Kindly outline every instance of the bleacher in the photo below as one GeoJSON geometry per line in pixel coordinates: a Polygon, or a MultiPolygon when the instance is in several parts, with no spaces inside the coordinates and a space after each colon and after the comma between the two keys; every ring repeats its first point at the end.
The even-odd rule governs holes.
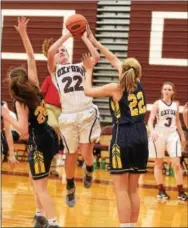
{"type": "MultiPolygon", "coordinates": [[[[131,0],[99,0],[98,3],[97,17],[96,36],[97,40],[99,41],[113,52],[117,57],[121,59],[125,59],[127,55],[128,35],[130,19],[130,8],[131,0]]],[[[98,86],[99,85],[103,85],[110,82],[117,82],[118,76],[117,70],[113,69],[107,60],[101,54],[101,59],[96,65],[94,69],[94,85],[98,86]]],[[[112,120],[111,117],[108,106],[108,98],[102,98],[98,99],[94,99],[94,103],[99,107],[101,119],[101,122],[103,126],[110,124],[112,120]]]]}

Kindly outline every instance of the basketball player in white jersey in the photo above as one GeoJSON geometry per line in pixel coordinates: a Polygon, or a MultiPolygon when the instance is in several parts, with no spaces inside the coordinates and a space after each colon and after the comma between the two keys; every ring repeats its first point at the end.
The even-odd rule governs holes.
{"type": "MultiPolygon", "coordinates": [[[[62,113],[59,118],[59,124],[62,137],[64,144],[64,150],[66,154],[65,169],[67,181],[67,187],[66,202],[69,207],[73,207],[75,204],[75,187],[74,178],[77,159],[77,153],[79,148],[86,165],[84,178],[83,179],[84,186],[87,188],[91,187],[92,182],[93,162],[93,150],[94,142],[99,139],[101,131],[99,119],[99,114],[97,106],[92,103],[92,98],[84,95],[83,83],[85,79],[85,72],[82,62],[75,64],[71,63],[69,57],[67,50],[63,44],[68,38],[72,37],[71,33],[68,33],[61,37],[54,43],[50,47],[48,51],[48,68],[54,82],[59,92],[61,103],[62,113]]],[[[96,64],[100,57],[97,51],[87,37],[87,32],[85,32],[81,38],[90,51],[93,64],[96,64]]]]}
{"type": "Polygon", "coordinates": [[[162,99],[156,101],[153,105],[148,122],[150,132],[149,149],[150,158],[155,158],[154,176],[158,185],[159,191],[157,197],[161,199],[170,199],[169,195],[167,194],[163,185],[163,180],[162,169],[163,159],[165,155],[165,151],[167,151],[171,159],[172,165],[175,171],[175,175],[178,192],[178,199],[183,201],[187,200],[187,196],[184,192],[183,187],[183,180],[182,169],[180,164],[181,150],[181,143],[183,144],[185,143],[185,139],[184,135],[179,118],[179,103],[176,101],[174,101],[175,87],[173,83],[169,82],[165,82],[162,87],[161,94],[162,92],[162,99]],[[155,118],[157,118],[157,124],[153,128],[155,118]]]}

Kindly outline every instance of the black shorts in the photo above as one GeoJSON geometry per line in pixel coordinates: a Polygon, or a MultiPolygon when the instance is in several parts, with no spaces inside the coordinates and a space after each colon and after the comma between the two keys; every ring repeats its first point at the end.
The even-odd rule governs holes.
{"type": "Polygon", "coordinates": [[[110,148],[110,170],[111,174],[134,173],[143,173],[147,172],[146,167],[147,167],[148,155],[148,140],[146,128],[144,123],[137,123],[130,125],[126,124],[122,125],[114,125],[112,132],[112,138],[110,148]]]}
{"type": "Polygon", "coordinates": [[[33,179],[36,180],[44,178],[48,176],[51,164],[53,157],[58,151],[58,138],[54,130],[49,126],[47,126],[43,132],[39,133],[33,130],[30,133],[30,135],[28,143],[28,158],[31,174],[33,179]]]}

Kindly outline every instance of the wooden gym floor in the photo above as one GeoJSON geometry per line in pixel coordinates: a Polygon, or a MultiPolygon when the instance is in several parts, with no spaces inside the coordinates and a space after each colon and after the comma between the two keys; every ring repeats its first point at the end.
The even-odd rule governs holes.
{"type": "MultiPolygon", "coordinates": [[[[84,189],[82,181],[83,170],[79,166],[76,173],[76,190],[77,202],[75,208],[68,208],[65,203],[65,179],[64,168],[58,168],[62,176],[61,178],[49,178],[49,191],[53,198],[56,208],[59,222],[62,227],[119,227],[118,217],[111,179],[108,171],[100,170],[96,170],[94,176],[94,183],[91,189],[84,189]]],[[[156,196],[157,192],[156,185],[152,171],[140,177],[140,186],[139,190],[141,201],[141,207],[138,224],[138,227],[188,227],[188,206],[187,202],[181,202],[177,200],[177,194],[175,186],[175,181],[174,177],[164,177],[168,192],[172,199],[168,201],[163,201],[157,200],[156,196]]],[[[7,163],[2,163],[2,227],[32,227],[33,225],[32,221],[35,210],[34,200],[31,187],[30,187],[27,174],[28,167],[27,162],[20,162],[12,171],[7,163]]],[[[184,185],[187,192],[188,187],[188,176],[184,176],[184,185]]]]}

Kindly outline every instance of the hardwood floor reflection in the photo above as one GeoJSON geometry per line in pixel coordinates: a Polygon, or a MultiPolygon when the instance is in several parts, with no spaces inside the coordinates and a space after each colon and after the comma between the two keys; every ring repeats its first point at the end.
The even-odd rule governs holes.
{"type": "MultiPolygon", "coordinates": [[[[62,177],[58,179],[53,178],[49,178],[49,191],[53,198],[55,204],[60,225],[63,227],[119,227],[118,217],[116,208],[115,197],[113,192],[113,188],[110,176],[108,172],[103,170],[96,170],[94,177],[95,181],[91,189],[84,189],[82,182],[82,176],[83,172],[82,168],[77,168],[76,177],[76,190],[77,202],[75,208],[68,208],[65,203],[65,180],[64,169],[60,168],[59,172],[61,173],[62,177]]],[[[168,192],[172,199],[168,201],[160,201],[156,199],[156,193],[157,193],[155,181],[152,173],[144,174],[140,179],[140,186],[139,190],[141,201],[141,207],[138,225],[140,227],[188,227],[188,221],[187,217],[188,211],[187,202],[179,202],[177,199],[177,193],[175,190],[175,181],[174,177],[164,177],[169,190],[168,192]]],[[[35,210],[34,199],[32,193],[32,188],[30,187],[27,175],[27,163],[21,163],[12,171],[8,165],[4,162],[2,169],[2,227],[32,227],[33,225],[32,221],[35,210]]],[[[185,186],[187,191],[187,177],[184,177],[185,186]]]]}

